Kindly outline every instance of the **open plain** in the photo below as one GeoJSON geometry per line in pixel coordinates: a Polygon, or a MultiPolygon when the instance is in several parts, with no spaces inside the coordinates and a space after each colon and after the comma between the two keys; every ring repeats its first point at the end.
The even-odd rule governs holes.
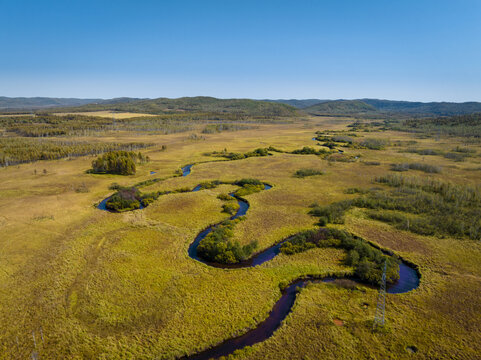
{"type": "MultiPolygon", "coordinates": [[[[202,134],[202,126],[193,126],[192,131],[169,134],[111,131],[92,137],[79,135],[74,140],[86,142],[147,143],[151,146],[141,150],[151,161],[138,165],[136,174],[129,176],[86,173],[96,155],[46,160],[0,168],[0,359],[25,359],[35,350],[44,359],[175,359],[201,351],[253,329],[266,318],[281,295],[281,289],[295,279],[305,276],[341,276],[353,273],[353,268],[345,264],[346,252],[337,248],[314,248],[292,255],[282,254],[255,268],[225,269],[211,267],[190,258],[187,249],[200,231],[227,218],[218,195],[236,190],[230,183],[196,192],[165,194],[143,209],[118,213],[98,210],[95,205],[114,192],[108,188],[113,182],[125,187],[155,178],[163,179],[141,188],[146,192],[191,188],[202,182],[216,180],[230,182],[243,178],[254,178],[272,185],[272,189],[245,196],[251,206],[244,219],[233,229],[233,239],[243,245],[257,240],[257,253],[300,231],[316,228],[319,219],[309,214],[311,204],[327,205],[358,197],[358,192],[375,188],[388,189],[387,185],[375,182],[376,178],[392,173],[392,163],[426,163],[440,167],[440,172],[426,173],[412,168],[402,175],[475,187],[481,182],[481,143],[447,135],[427,136],[387,129],[367,132],[346,127],[354,122],[352,118],[306,117],[289,122],[260,123],[251,128],[202,134]],[[383,140],[383,149],[338,146],[342,151],[325,156],[291,153],[304,147],[330,150],[312,139],[320,134],[353,136],[355,144],[371,138],[383,140]],[[404,151],[411,148],[444,151],[458,146],[471,149],[472,156],[459,163],[440,155],[426,155],[404,151]],[[270,155],[233,160],[210,155],[214,152],[244,153],[269,146],[285,152],[270,151],[270,155]],[[318,169],[322,175],[296,177],[298,169],[318,169]],[[194,163],[190,176],[173,177],[180,168],[194,163]]],[[[420,287],[403,294],[386,295],[386,325],[381,332],[372,332],[378,289],[362,285],[344,286],[342,282],[313,283],[300,290],[292,310],[271,338],[231,354],[236,359],[407,358],[477,359],[481,351],[481,293],[480,240],[437,234],[423,235],[368,216],[370,210],[355,205],[346,211],[344,223],[326,226],[343,229],[397,255],[416,266],[420,274],[420,287]]]]}

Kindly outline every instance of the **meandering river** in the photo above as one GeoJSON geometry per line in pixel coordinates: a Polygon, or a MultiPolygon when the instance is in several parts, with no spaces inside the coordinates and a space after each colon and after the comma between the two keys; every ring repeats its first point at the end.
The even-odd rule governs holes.
{"type": "MultiPolygon", "coordinates": [[[[219,344],[194,355],[183,357],[184,360],[206,360],[228,355],[237,350],[264,341],[273,335],[275,331],[282,323],[291,310],[295,302],[296,296],[299,288],[303,288],[310,283],[314,283],[329,282],[335,279],[331,277],[327,277],[322,279],[311,277],[296,279],[283,289],[281,296],[275,304],[268,317],[253,329],[240,336],[229,339],[219,344]]],[[[210,262],[205,261],[197,255],[197,248],[201,240],[205,238],[219,223],[210,226],[200,232],[196,237],[189,247],[188,254],[192,259],[213,267],[230,269],[237,268],[255,267],[271,260],[279,254],[282,244],[290,238],[288,238],[258,253],[246,260],[236,264],[229,265],[210,262]]],[[[399,280],[387,288],[387,292],[393,294],[405,293],[418,287],[420,280],[417,270],[403,261],[400,265],[399,280]]],[[[240,197],[236,197],[239,207],[236,213],[229,218],[234,219],[246,215],[249,208],[248,201],[240,197]]],[[[190,175],[193,164],[182,167],[182,176],[190,175]]],[[[98,206],[99,209],[108,211],[105,205],[110,197],[103,200],[98,206]]],[[[264,184],[264,190],[268,190],[273,187],[268,184],[264,184]]],[[[192,191],[199,191],[201,188],[199,184],[192,191]]],[[[234,193],[229,194],[234,196],[234,193]]]]}

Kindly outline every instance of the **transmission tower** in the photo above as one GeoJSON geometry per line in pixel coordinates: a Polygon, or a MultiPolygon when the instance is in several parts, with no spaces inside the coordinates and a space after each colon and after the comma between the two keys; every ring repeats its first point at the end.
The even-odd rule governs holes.
{"type": "Polygon", "coordinates": [[[386,279],[387,263],[387,259],[384,264],[384,268],[383,272],[382,279],[378,296],[377,306],[373,326],[373,330],[375,330],[379,327],[383,327],[385,322],[385,310],[386,288],[386,279]]]}

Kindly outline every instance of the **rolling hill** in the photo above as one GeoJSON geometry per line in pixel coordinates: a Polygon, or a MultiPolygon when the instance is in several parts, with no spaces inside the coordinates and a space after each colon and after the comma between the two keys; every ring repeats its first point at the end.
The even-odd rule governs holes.
{"type": "Polygon", "coordinates": [[[139,100],[135,98],[128,98],[124,97],[104,100],[105,99],[91,99],[69,98],[32,97],[0,97],[0,110],[6,111],[11,110],[36,110],[61,107],[75,107],[93,103],[100,104],[116,104],[139,100]]]}
{"type": "Polygon", "coordinates": [[[59,98],[37,97],[28,98],[24,97],[0,97],[0,109],[36,109],[52,107],[69,106],[78,106],[90,103],[95,102],[101,101],[101,99],[88,99],[66,98],[59,98]]]}
{"type": "Polygon", "coordinates": [[[468,114],[477,112],[481,112],[481,102],[466,102],[462,103],[446,102],[430,102],[426,103],[420,102],[396,101],[389,100],[367,99],[361,99],[361,101],[376,108],[378,111],[386,113],[400,113],[412,115],[424,115],[447,116],[468,114]]]}
{"type": "Polygon", "coordinates": [[[338,100],[334,101],[329,101],[318,103],[302,110],[313,115],[342,115],[361,114],[365,114],[376,113],[378,110],[373,106],[361,101],[357,100],[338,100]]]}
{"type": "Polygon", "coordinates": [[[311,99],[280,99],[274,100],[267,99],[262,101],[281,103],[293,106],[299,109],[303,109],[320,103],[329,101],[331,100],[311,99]]]}
{"type": "Polygon", "coordinates": [[[465,102],[461,103],[449,102],[418,102],[370,99],[346,100],[332,100],[310,99],[303,100],[293,99],[288,100],[268,100],[275,102],[283,103],[291,105],[308,113],[316,115],[361,115],[365,114],[374,115],[395,115],[418,116],[447,116],[462,115],[481,112],[481,102],[465,102]]]}
{"type": "Polygon", "coordinates": [[[96,111],[103,110],[133,112],[155,114],[160,114],[186,112],[197,112],[226,113],[250,116],[288,117],[297,115],[297,111],[295,107],[286,104],[248,99],[221,99],[210,97],[184,97],[175,99],[163,98],[123,102],[116,104],[90,104],[74,108],[67,109],[70,111],[96,111]]]}

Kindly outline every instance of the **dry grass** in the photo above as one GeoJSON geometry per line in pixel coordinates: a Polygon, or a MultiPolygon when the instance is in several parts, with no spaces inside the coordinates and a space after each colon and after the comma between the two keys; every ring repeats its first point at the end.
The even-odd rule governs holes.
{"type": "Polygon", "coordinates": [[[108,111],[93,111],[91,112],[86,112],[64,113],[54,113],[54,115],[60,115],[58,116],[69,115],[77,115],[94,116],[119,119],[124,119],[138,117],[147,117],[154,116],[156,115],[141,113],[122,112],[108,111]]]}
{"type": "MultiPolygon", "coordinates": [[[[144,141],[156,144],[145,152],[153,162],[141,166],[135,176],[85,175],[92,158],[38,162],[0,170],[0,359],[27,358],[33,349],[32,332],[42,328],[45,341],[39,344],[40,357],[47,359],[129,359],[173,358],[203,349],[252,328],[267,315],[280,294],[279,286],[301,275],[313,274],[322,275],[348,273],[353,270],[342,265],[344,252],[333,249],[315,249],[291,256],[281,255],[259,267],[240,270],[215,269],[190,259],[187,254],[188,246],[200,230],[227,217],[217,196],[234,188],[229,186],[199,192],[162,196],[145,210],[124,214],[111,214],[94,209],[93,204],[109,195],[108,186],[113,182],[130,185],[147,179],[169,177],[183,165],[214,160],[202,153],[226,148],[230,151],[243,152],[270,145],[288,150],[314,144],[311,138],[318,129],[342,130],[350,120],[315,118],[298,124],[266,125],[233,133],[206,134],[203,141],[189,140],[188,134],[151,136],[122,133],[95,139],[103,141],[144,141]],[[80,194],[74,190],[81,185],[89,191],[80,194]],[[34,168],[40,174],[45,167],[47,175],[34,175],[34,168]],[[162,145],[167,145],[167,151],[160,151],[162,145]]],[[[375,308],[376,294],[374,290],[348,290],[332,284],[314,284],[301,291],[293,311],[271,339],[242,351],[236,359],[408,358],[407,346],[417,346],[419,358],[479,358],[480,351],[481,245],[475,242],[415,236],[365,218],[361,209],[348,214],[345,227],[356,234],[391,249],[420,266],[422,279],[420,288],[408,294],[388,296],[387,309],[388,328],[386,334],[372,334],[370,327],[375,308]],[[335,319],[343,321],[343,326],[335,326],[335,319]]],[[[143,189],[147,191],[193,186],[205,180],[253,177],[274,185],[273,189],[246,196],[251,205],[245,221],[236,225],[235,239],[245,243],[258,239],[260,248],[264,248],[299,230],[311,228],[315,220],[307,214],[309,204],[315,201],[325,204],[355,196],[344,193],[348,187],[366,188],[376,186],[371,179],[389,172],[389,164],[395,162],[423,161],[419,154],[399,153],[399,147],[389,147],[382,151],[345,149],[348,155],[361,155],[359,160],[380,161],[380,166],[366,166],[359,162],[330,164],[316,156],[280,154],[263,158],[195,164],[190,176],[169,179],[143,189]],[[322,168],[326,175],[301,179],[292,177],[293,172],[304,167],[322,168]]],[[[429,161],[450,170],[432,176],[458,183],[481,182],[481,172],[464,170],[480,166],[480,157],[471,157],[461,164],[433,155],[429,161]]],[[[416,139],[420,147],[433,148],[464,146],[461,139],[416,139]]],[[[413,140],[410,134],[388,132],[375,134],[392,142],[413,140]]]]}

